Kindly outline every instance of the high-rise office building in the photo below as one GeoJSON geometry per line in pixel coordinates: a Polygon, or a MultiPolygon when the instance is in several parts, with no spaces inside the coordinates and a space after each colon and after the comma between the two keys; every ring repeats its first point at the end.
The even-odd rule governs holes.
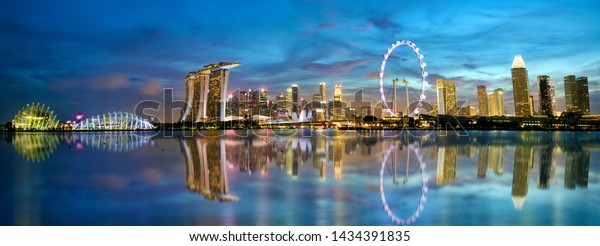
{"type": "Polygon", "coordinates": [[[504,89],[500,88],[499,88],[488,94],[488,115],[491,116],[503,116],[505,113],[503,95],[505,91],[504,89]]]}
{"type": "Polygon", "coordinates": [[[583,77],[575,78],[575,75],[568,75],[564,77],[565,85],[565,102],[567,106],[567,112],[586,114],[590,114],[590,98],[588,88],[588,82],[587,77],[583,77]]]}
{"type": "Polygon", "coordinates": [[[291,112],[295,112],[298,113],[299,104],[298,91],[298,86],[297,84],[293,84],[290,88],[291,88],[291,94],[292,92],[291,99],[292,106],[291,108],[291,112]]]}
{"type": "Polygon", "coordinates": [[[457,115],[457,104],[456,87],[455,83],[444,79],[438,78],[436,81],[437,92],[438,110],[438,115],[457,115]]]}
{"type": "Polygon", "coordinates": [[[533,96],[530,95],[529,98],[530,111],[530,115],[534,115],[535,113],[535,109],[534,111],[535,106],[534,104],[534,100],[533,96]]]}
{"type": "Polygon", "coordinates": [[[186,95],[185,104],[180,118],[180,122],[197,122],[203,119],[214,121],[223,121],[225,118],[227,97],[228,99],[227,89],[229,74],[229,69],[234,68],[240,65],[239,63],[225,62],[207,65],[198,71],[189,73],[186,79],[186,95]]]}
{"type": "Polygon", "coordinates": [[[551,95],[552,109],[553,114],[558,111],[557,110],[556,97],[555,82],[554,80],[550,80],[550,91],[551,95]]]}
{"type": "Polygon", "coordinates": [[[569,112],[579,112],[578,88],[577,84],[576,77],[575,75],[574,75],[568,75],[564,77],[564,87],[565,95],[566,111],[569,112]]]}
{"type": "Polygon", "coordinates": [[[515,111],[515,116],[527,116],[532,114],[529,89],[528,84],[528,73],[525,64],[521,55],[516,55],[514,58],[511,69],[512,80],[514,101],[515,111]]]}
{"type": "Polygon", "coordinates": [[[479,113],[480,116],[489,116],[488,107],[488,96],[487,91],[485,86],[481,85],[480,84],[477,88],[478,101],[479,113]]]}
{"type": "Polygon", "coordinates": [[[319,93],[323,101],[325,101],[327,97],[326,96],[326,86],[325,82],[321,82],[319,86],[319,93]]]}
{"type": "Polygon", "coordinates": [[[293,99],[293,91],[292,87],[290,87],[286,90],[285,99],[286,105],[285,107],[290,115],[293,111],[294,106],[293,99]]]}
{"type": "Polygon", "coordinates": [[[341,102],[342,100],[342,86],[341,84],[337,84],[335,85],[334,96],[334,101],[336,101],[341,102]]]}
{"type": "Polygon", "coordinates": [[[589,89],[588,91],[588,78],[586,77],[578,77],[576,81],[577,81],[578,91],[579,107],[579,112],[583,114],[590,114],[589,89]]]}
{"type": "Polygon", "coordinates": [[[546,75],[541,75],[537,77],[537,81],[539,96],[538,101],[539,99],[539,114],[544,115],[550,116],[554,115],[552,103],[552,96],[550,76],[546,75]]]}

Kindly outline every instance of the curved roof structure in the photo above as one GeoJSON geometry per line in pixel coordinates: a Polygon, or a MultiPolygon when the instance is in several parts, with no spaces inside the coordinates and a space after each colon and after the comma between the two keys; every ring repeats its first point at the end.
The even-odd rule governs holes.
{"type": "Polygon", "coordinates": [[[126,112],[113,112],[94,116],[81,121],[72,129],[77,130],[143,130],[154,129],[155,127],[145,119],[132,113],[126,112]]]}
{"type": "Polygon", "coordinates": [[[58,120],[53,112],[49,108],[42,104],[36,103],[31,103],[33,104],[28,104],[24,107],[17,113],[12,121],[12,124],[17,131],[22,130],[37,130],[41,131],[55,129],[58,125],[58,120]]]}

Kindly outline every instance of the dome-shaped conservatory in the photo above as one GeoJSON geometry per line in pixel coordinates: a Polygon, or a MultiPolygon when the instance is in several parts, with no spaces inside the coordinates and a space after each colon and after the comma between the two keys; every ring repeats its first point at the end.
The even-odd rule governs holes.
{"type": "Polygon", "coordinates": [[[46,107],[45,105],[37,103],[31,103],[33,104],[28,104],[19,111],[15,116],[12,122],[13,127],[18,131],[21,130],[38,130],[40,131],[57,129],[58,121],[56,117],[49,107],[46,107]]]}
{"type": "Polygon", "coordinates": [[[110,113],[107,113],[87,118],[79,122],[72,130],[143,130],[152,129],[155,127],[153,125],[143,118],[132,113],[124,112],[114,112],[110,113]]]}

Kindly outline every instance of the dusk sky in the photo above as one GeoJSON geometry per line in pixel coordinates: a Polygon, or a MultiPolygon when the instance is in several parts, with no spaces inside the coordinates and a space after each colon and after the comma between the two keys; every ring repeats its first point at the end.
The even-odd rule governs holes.
{"type": "MultiPolygon", "coordinates": [[[[61,120],[73,119],[76,112],[85,112],[88,116],[111,111],[131,111],[138,102],[145,100],[162,100],[162,88],[174,88],[176,100],[185,100],[185,75],[208,64],[223,61],[241,62],[241,66],[231,70],[229,90],[267,87],[270,100],[294,83],[299,85],[300,96],[309,99],[317,91],[319,82],[327,82],[328,95],[333,95],[333,85],[339,83],[343,85],[344,101],[352,100],[354,91],[362,88],[371,100],[378,101],[378,72],[382,56],[394,41],[410,40],[420,48],[430,74],[427,101],[435,103],[435,92],[432,86],[437,78],[446,78],[457,83],[458,99],[477,107],[476,85],[486,85],[489,92],[497,88],[505,88],[505,107],[509,113],[514,113],[510,68],[514,55],[522,55],[529,72],[530,93],[535,97],[536,112],[538,107],[536,76],[544,74],[556,82],[557,108],[564,111],[564,75],[588,76],[592,114],[600,114],[600,13],[600,2],[595,1],[448,1],[160,1],[1,1],[0,9],[0,122],[8,122],[26,103],[39,102],[50,106],[61,120]]],[[[420,85],[418,61],[408,47],[399,47],[387,64],[386,79],[390,85],[393,77],[410,80],[412,99],[417,99],[416,90],[420,85]]]]}

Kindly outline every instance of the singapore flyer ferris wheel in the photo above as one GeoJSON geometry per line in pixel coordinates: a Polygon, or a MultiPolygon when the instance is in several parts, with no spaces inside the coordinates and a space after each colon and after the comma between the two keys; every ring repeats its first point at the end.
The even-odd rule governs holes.
{"type": "MultiPolygon", "coordinates": [[[[379,88],[383,105],[388,113],[393,117],[397,117],[396,113],[390,108],[387,102],[384,90],[384,76],[386,64],[389,57],[396,48],[403,45],[407,46],[411,48],[415,54],[419,62],[421,70],[421,88],[419,98],[416,106],[414,110],[408,115],[411,116],[418,113],[420,108],[422,107],[422,103],[426,98],[425,91],[427,84],[426,77],[427,79],[428,74],[425,69],[426,63],[423,61],[424,57],[420,52],[420,48],[417,48],[415,44],[408,40],[403,40],[393,43],[384,55],[384,58],[381,63],[379,75],[379,88]]],[[[407,109],[408,111],[408,104],[407,109]]]]}

